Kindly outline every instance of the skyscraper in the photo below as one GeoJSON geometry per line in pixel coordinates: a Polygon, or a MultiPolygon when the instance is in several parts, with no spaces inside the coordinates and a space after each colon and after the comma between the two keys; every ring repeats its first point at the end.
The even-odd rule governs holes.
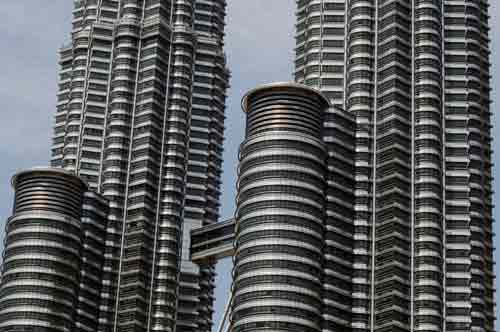
{"type": "Polygon", "coordinates": [[[60,86],[51,165],[61,169],[37,169],[19,173],[13,180],[16,194],[13,217],[9,219],[0,287],[0,331],[210,331],[214,281],[213,260],[234,255],[233,286],[228,305],[231,332],[276,331],[285,332],[411,332],[452,331],[493,332],[495,317],[492,228],[492,193],[489,76],[488,4],[487,0],[298,0],[295,81],[263,86],[249,92],[242,102],[247,121],[245,140],[240,147],[236,219],[217,224],[225,97],[229,77],[223,53],[225,2],[212,0],[75,0],[72,43],[61,50],[60,86]]]}
{"type": "Polygon", "coordinates": [[[52,153],[52,165],[72,172],[86,180],[91,188],[106,197],[110,203],[100,307],[99,331],[174,331],[211,331],[214,267],[210,265],[199,266],[190,262],[188,255],[189,230],[216,222],[218,217],[225,100],[229,76],[223,52],[225,0],[171,0],[159,1],[131,0],[74,1],[72,39],[70,44],[60,50],[60,81],[52,153]]]}
{"type": "MultiPolygon", "coordinates": [[[[393,1],[371,0],[328,0],[316,1],[302,0],[297,2],[296,81],[321,90],[332,102],[356,118],[354,211],[351,234],[344,238],[349,253],[343,257],[351,267],[333,274],[346,276],[352,273],[350,293],[336,288],[325,300],[325,310],[340,314],[323,317],[334,325],[323,330],[382,331],[494,331],[494,287],[492,229],[492,191],[489,74],[488,0],[415,0],[393,1]]],[[[339,240],[333,247],[341,247],[339,240]]]]}

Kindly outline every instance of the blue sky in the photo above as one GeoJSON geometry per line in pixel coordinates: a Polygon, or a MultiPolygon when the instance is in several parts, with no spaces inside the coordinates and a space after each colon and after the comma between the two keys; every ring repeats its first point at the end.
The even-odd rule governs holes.
{"type": "MultiPolygon", "coordinates": [[[[11,213],[12,197],[10,178],[16,170],[48,163],[53,116],[55,108],[57,80],[57,50],[69,37],[71,17],[72,1],[64,0],[2,0],[0,11],[0,89],[0,193],[0,228],[3,233],[3,224],[11,213]]],[[[294,40],[293,41],[295,0],[228,0],[228,8],[226,50],[232,75],[227,111],[223,182],[222,217],[232,216],[234,205],[238,145],[242,141],[244,130],[244,119],[240,107],[240,98],[248,90],[261,83],[291,80],[294,40]]],[[[490,11],[492,27],[492,98],[500,94],[500,88],[496,87],[500,80],[500,22],[500,6],[497,0],[490,0],[490,11]]],[[[231,261],[227,260],[218,264],[216,315],[218,321],[229,293],[231,261]]],[[[495,139],[500,129],[500,118],[495,114],[500,101],[492,104],[495,126],[495,139]]],[[[495,163],[500,166],[500,150],[495,155],[495,163]]],[[[495,182],[495,191],[500,193],[499,181],[495,182]]],[[[500,179],[497,167],[495,167],[496,178],[500,179]]],[[[494,145],[500,149],[500,142],[495,141],[494,145]]]]}

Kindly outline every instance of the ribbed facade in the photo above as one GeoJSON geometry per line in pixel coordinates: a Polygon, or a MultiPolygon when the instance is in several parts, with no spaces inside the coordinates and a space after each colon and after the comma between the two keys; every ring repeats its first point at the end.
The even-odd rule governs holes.
{"type": "Polygon", "coordinates": [[[254,89],[242,101],[247,120],[245,140],[240,147],[240,157],[236,219],[235,264],[233,274],[233,294],[230,330],[235,332],[258,331],[297,331],[312,332],[321,330],[323,261],[325,234],[325,198],[327,182],[327,150],[321,138],[323,115],[329,105],[325,98],[314,90],[294,84],[275,84],[254,89]]]}
{"type": "Polygon", "coordinates": [[[87,185],[78,178],[64,171],[53,169],[34,169],[18,173],[11,181],[15,191],[13,215],[7,222],[0,288],[0,331],[96,331],[98,315],[99,295],[98,289],[101,283],[104,241],[103,232],[106,225],[107,202],[96,194],[87,192],[87,185]]]}
{"type": "Polygon", "coordinates": [[[51,161],[53,167],[20,172],[11,181],[16,192],[13,216],[7,221],[0,290],[0,331],[211,332],[216,257],[234,254],[233,285],[230,304],[230,332],[270,331],[289,332],[493,332],[495,319],[493,242],[488,0],[297,0],[295,82],[266,85],[249,92],[241,102],[247,119],[245,141],[240,145],[235,222],[219,229],[213,225],[218,219],[225,103],[229,77],[223,50],[226,0],[74,0],[71,44],[60,49],[60,80],[51,161]],[[195,264],[191,259],[191,233],[200,256],[195,264]]]}
{"type": "Polygon", "coordinates": [[[106,231],[106,243],[98,331],[174,331],[211,331],[215,267],[194,265],[189,259],[189,230],[216,222],[218,217],[225,100],[229,76],[223,51],[225,0],[103,1],[76,1],[73,16],[72,44],[60,50],[61,67],[57,110],[52,152],[52,165],[74,172],[88,182],[90,187],[110,200],[109,221],[106,231]]]}
{"type": "MultiPolygon", "coordinates": [[[[484,0],[387,0],[297,0],[297,37],[295,78],[298,82],[320,89],[334,104],[342,107],[356,119],[354,207],[352,243],[353,256],[347,256],[353,269],[343,273],[346,278],[351,274],[351,293],[339,298],[352,303],[348,320],[341,320],[342,330],[367,331],[494,331],[494,287],[492,229],[491,151],[489,77],[488,1],[484,0]]],[[[325,310],[332,310],[337,304],[325,303],[325,310]]],[[[336,330],[325,324],[325,331],[336,330]]],[[[339,311],[338,318],[347,314],[339,311]]]]}
{"type": "Polygon", "coordinates": [[[354,184],[355,176],[354,167],[355,145],[355,120],[353,115],[332,106],[324,115],[323,132],[323,140],[326,146],[328,154],[327,163],[328,168],[327,177],[328,184],[326,194],[325,208],[326,212],[325,222],[324,271],[322,298],[323,304],[322,310],[323,316],[322,331],[344,331],[352,322],[351,312],[353,304],[352,293],[357,290],[353,286],[353,280],[359,277],[354,271],[352,262],[355,252],[359,252],[359,248],[354,248],[354,236],[355,228],[353,224],[354,216],[354,184]]]}
{"type": "Polygon", "coordinates": [[[195,1],[194,14],[194,29],[196,33],[195,61],[192,97],[189,147],[183,229],[184,237],[183,241],[177,324],[177,332],[201,331],[210,332],[213,324],[212,317],[213,313],[215,266],[193,264],[190,259],[190,231],[219,221],[220,191],[221,182],[226,92],[229,77],[223,48],[226,2],[219,0],[206,0],[204,1],[195,1]]]}
{"type": "Polygon", "coordinates": [[[82,227],[81,234],[82,247],[80,251],[81,269],[78,291],[78,303],[76,307],[75,326],[74,331],[96,331],[98,327],[98,321],[100,313],[99,307],[101,299],[100,290],[103,278],[103,269],[105,260],[106,238],[106,231],[109,211],[108,202],[104,197],[92,191],[86,191],[83,196],[83,200],[81,222],[82,227]]]}

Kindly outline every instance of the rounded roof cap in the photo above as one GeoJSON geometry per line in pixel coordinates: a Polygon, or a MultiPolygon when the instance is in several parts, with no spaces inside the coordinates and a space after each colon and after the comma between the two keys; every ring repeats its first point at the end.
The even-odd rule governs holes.
{"type": "Polygon", "coordinates": [[[319,98],[324,102],[326,108],[331,107],[330,101],[318,90],[308,86],[301,84],[293,82],[273,82],[275,83],[264,84],[252,89],[245,94],[242,99],[241,104],[242,109],[245,114],[248,110],[248,106],[247,103],[249,98],[254,94],[258,93],[265,90],[273,90],[292,89],[301,90],[308,93],[316,95],[319,98]]]}
{"type": "Polygon", "coordinates": [[[88,184],[82,179],[78,176],[71,172],[60,168],[46,167],[43,166],[39,167],[34,167],[19,171],[11,178],[11,184],[14,189],[18,178],[23,175],[30,173],[43,173],[47,174],[60,175],[64,176],[69,177],[78,182],[88,190],[88,184]]]}

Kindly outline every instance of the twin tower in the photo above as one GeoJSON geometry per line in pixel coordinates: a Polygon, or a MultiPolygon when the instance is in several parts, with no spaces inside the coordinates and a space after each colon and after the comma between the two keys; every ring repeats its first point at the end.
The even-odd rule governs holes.
{"type": "Polygon", "coordinates": [[[229,331],[355,332],[493,332],[495,316],[493,256],[492,179],[489,79],[488,0],[297,0],[295,83],[278,83],[255,88],[241,102],[247,119],[245,139],[240,148],[237,207],[233,221],[218,222],[225,102],[229,76],[223,51],[225,0],[99,0],[74,2],[72,44],[61,49],[59,90],[53,140],[51,168],[39,168],[18,173],[12,181],[16,194],[13,215],[7,222],[0,294],[0,331],[209,332],[213,327],[215,261],[222,257],[233,256],[233,286],[228,301],[229,331]]]}

